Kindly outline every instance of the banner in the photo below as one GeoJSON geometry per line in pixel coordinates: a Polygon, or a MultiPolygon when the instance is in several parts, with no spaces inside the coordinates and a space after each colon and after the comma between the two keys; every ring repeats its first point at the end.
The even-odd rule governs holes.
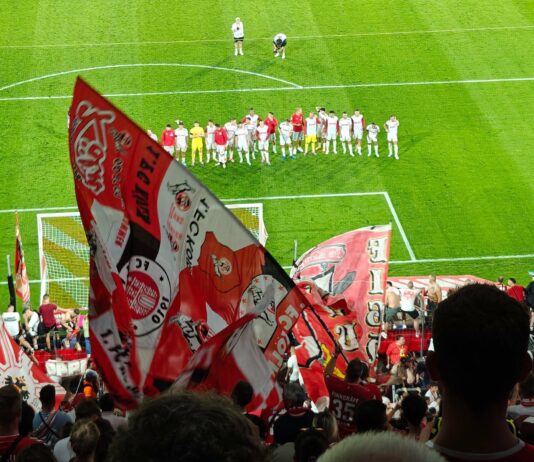
{"type": "Polygon", "coordinates": [[[140,128],[84,82],[78,78],[71,107],[69,142],[78,205],[90,248],[90,288],[89,305],[92,351],[111,391],[124,405],[133,407],[146,395],[157,394],[159,385],[174,382],[187,366],[193,354],[205,342],[268,300],[266,308],[251,321],[258,349],[267,362],[273,377],[280,366],[289,343],[287,331],[291,329],[306,301],[280,266],[221,202],[187,170],[178,163],[140,128]]]}
{"type": "Polygon", "coordinates": [[[22,301],[24,305],[30,302],[30,290],[29,279],[27,273],[20,231],[18,214],[16,214],[16,239],[15,262],[16,293],[16,294],[22,301]]]}
{"type": "MultiPolygon", "coordinates": [[[[322,367],[318,367],[316,363],[322,365],[334,351],[333,338],[339,343],[347,360],[359,358],[369,365],[372,373],[377,358],[381,325],[381,317],[384,307],[385,284],[387,279],[391,231],[390,225],[363,228],[334,237],[306,252],[295,264],[291,274],[300,289],[306,296],[314,311],[307,308],[292,331],[299,345],[296,349],[297,357],[305,383],[309,383],[309,394],[316,399],[324,395],[325,389],[322,379],[322,367]]],[[[347,365],[341,358],[337,364],[342,373],[347,365]]]]}
{"type": "Polygon", "coordinates": [[[56,402],[60,402],[63,398],[65,394],[65,390],[58,384],[52,381],[40,368],[33,364],[31,360],[15,342],[5,327],[3,322],[0,317],[0,386],[11,385],[15,386],[20,392],[24,400],[35,409],[40,409],[39,393],[42,387],[49,384],[55,385],[56,393],[56,402]]]}

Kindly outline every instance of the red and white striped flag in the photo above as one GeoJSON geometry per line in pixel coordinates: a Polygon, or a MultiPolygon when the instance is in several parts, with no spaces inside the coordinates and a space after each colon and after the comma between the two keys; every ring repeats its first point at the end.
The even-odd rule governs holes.
{"type": "Polygon", "coordinates": [[[21,237],[18,214],[16,214],[16,240],[15,263],[16,291],[16,295],[22,300],[23,304],[27,304],[30,300],[30,289],[29,278],[28,278],[21,237]]]}

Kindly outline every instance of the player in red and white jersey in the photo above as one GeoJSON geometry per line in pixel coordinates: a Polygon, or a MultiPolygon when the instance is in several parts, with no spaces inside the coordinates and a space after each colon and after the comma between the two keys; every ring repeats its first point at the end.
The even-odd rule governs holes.
{"type": "Polygon", "coordinates": [[[178,127],[175,131],[176,139],[175,138],[176,148],[176,155],[177,159],[181,154],[181,161],[183,166],[186,166],[186,157],[185,157],[188,145],[188,138],[189,134],[188,130],[184,126],[183,120],[176,120],[178,127]]]}
{"type": "Polygon", "coordinates": [[[292,137],[293,127],[290,119],[287,119],[280,124],[278,128],[279,132],[279,140],[281,148],[282,155],[282,159],[285,160],[286,158],[286,146],[288,146],[289,153],[290,157],[294,159],[292,144],[292,137]]]}
{"type": "Polygon", "coordinates": [[[342,117],[338,123],[339,124],[340,140],[344,155],[347,151],[347,145],[348,147],[350,156],[354,158],[351,141],[352,121],[348,116],[346,112],[342,112],[342,117]]]}
{"type": "Polygon", "coordinates": [[[363,114],[361,114],[359,109],[356,109],[351,117],[353,125],[353,137],[356,142],[356,149],[357,152],[361,157],[362,153],[361,144],[363,136],[364,131],[366,126],[365,121],[363,114]]]}
{"type": "Polygon", "coordinates": [[[147,135],[153,140],[157,143],[158,142],[158,138],[156,134],[154,133],[149,129],[147,129],[147,135]]]}
{"type": "Polygon", "coordinates": [[[378,133],[380,132],[380,128],[372,121],[371,124],[366,127],[367,133],[367,141],[368,153],[368,157],[370,157],[372,152],[372,147],[373,145],[376,157],[380,157],[378,150],[378,133]]]}
{"type": "Polygon", "coordinates": [[[397,120],[395,115],[391,115],[390,119],[385,122],[384,127],[387,133],[388,149],[388,157],[391,157],[394,153],[394,158],[399,161],[398,152],[398,139],[397,135],[398,131],[399,121],[397,120]]]}
{"type": "Polygon", "coordinates": [[[226,168],[226,151],[228,139],[228,135],[225,129],[218,124],[215,124],[216,129],[214,135],[214,140],[218,156],[218,165],[222,165],[223,168],[226,168]]]}
{"type": "Polygon", "coordinates": [[[317,136],[319,145],[318,149],[321,149],[324,153],[326,146],[326,124],[327,126],[326,120],[328,116],[324,107],[316,107],[318,116],[319,122],[317,130],[317,136]]]}
{"type": "Polygon", "coordinates": [[[293,132],[292,136],[293,142],[293,154],[295,157],[297,151],[303,152],[302,146],[303,136],[304,122],[304,118],[302,108],[299,107],[291,117],[291,121],[293,128],[293,132]]]}
{"type": "Polygon", "coordinates": [[[246,125],[249,130],[251,145],[250,149],[252,152],[254,159],[257,148],[256,131],[260,118],[255,112],[254,108],[251,107],[248,114],[243,117],[241,121],[246,124],[246,125]]]}
{"type": "Polygon", "coordinates": [[[329,392],[330,398],[330,410],[334,415],[338,423],[339,431],[341,438],[348,436],[356,431],[354,419],[354,414],[357,404],[374,398],[374,392],[359,383],[361,371],[361,360],[351,360],[347,366],[345,380],[340,379],[334,375],[336,361],[341,351],[340,345],[336,345],[336,349],[330,360],[327,364],[324,371],[325,382],[329,392]]]}
{"type": "Polygon", "coordinates": [[[337,136],[339,131],[339,127],[338,122],[339,120],[335,113],[332,109],[326,119],[326,141],[325,154],[329,154],[330,142],[333,141],[333,153],[337,155],[337,136]]]}
{"type": "Polygon", "coordinates": [[[228,160],[231,162],[234,162],[235,137],[235,133],[237,129],[237,123],[235,117],[228,122],[224,126],[225,130],[227,131],[228,137],[227,153],[229,158],[228,160]]]}
{"type": "Polygon", "coordinates": [[[315,114],[314,112],[310,112],[309,116],[305,120],[305,146],[304,155],[307,155],[309,143],[312,145],[312,154],[316,155],[317,130],[320,122],[319,118],[315,114]]]}
{"type": "Polygon", "coordinates": [[[261,154],[261,162],[270,165],[269,152],[269,128],[262,119],[260,120],[259,125],[256,131],[258,142],[259,149],[261,154]]]}
{"type": "Polygon", "coordinates": [[[167,124],[165,129],[163,131],[161,137],[161,144],[165,151],[174,156],[175,138],[176,138],[175,133],[170,124],[167,124]]]}
{"type": "Polygon", "coordinates": [[[216,148],[214,138],[216,128],[212,120],[208,120],[208,122],[205,131],[206,135],[205,136],[206,148],[207,158],[206,162],[209,163],[211,156],[216,160],[216,148]]]}
{"type": "Polygon", "coordinates": [[[244,124],[240,123],[235,133],[236,144],[237,146],[237,151],[240,159],[240,163],[244,162],[243,161],[243,153],[244,151],[247,164],[251,165],[250,161],[249,146],[249,140],[248,131],[244,124]]]}
{"type": "Polygon", "coordinates": [[[276,139],[276,129],[278,125],[278,120],[277,120],[272,112],[269,112],[266,118],[265,119],[265,124],[268,126],[269,130],[269,140],[272,146],[273,153],[277,154],[276,139]]]}

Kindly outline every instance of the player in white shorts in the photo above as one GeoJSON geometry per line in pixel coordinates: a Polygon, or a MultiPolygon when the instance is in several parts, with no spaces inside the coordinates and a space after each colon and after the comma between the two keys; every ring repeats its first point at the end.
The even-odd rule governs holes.
{"type": "Polygon", "coordinates": [[[237,148],[237,152],[240,159],[240,163],[244,162],[243,161],[243,157],[242,153],[244,152],[246,161],[248,165],[251,165],[250,161],[249,148],[249,138],[248,131],[245,127],[243,123],[240,123],[237,128],[235,132],[235,136],[237,148]]]}
{"type": "Polygon", "coordinates": [[[248,135],[249,149],[252,155],[252,158],[255,159],[255,145],[256,125],[249,116],[246,116],[245,119],[244,126],[247,130],[248,135]]]}
{"type": "Polygon", "coordinates": [[[286,146],[288,146],[289,152],[290,157],[293,157],[292,138],[292,124],[290,119],[285,120],[278,126],[279,135],[279,143],[281,147],[282,159],[285,160],[286,158],[286,146]]]}
{"type": "Polygon", "coordinates": [[[361,157],[362,153],[361,144],[365,127],[365,122],[363,114],[362,115],[357,108],[351,118],[353,125],[353,137],[356,142],[356,150],[361,157]]]}
{"type": "Polygon", "coordinates": [[[338,123],[339,124],[340,140],[344,155],[347,151],[347,145],[348,147],[350,156],[354,158],[352,147],[351,140],[352,120],[348,116],[346,112],[342,112],[342,117],[338,123]]]}
{"type": "Polygon", "coordinates": [[[188,145],[187,144],[189,132],[184,126],[183,121],[177,120],[176,122],[179,128],[175,129],[176,140],[175,138],[176,148],[176,157],[181,156],[182,165],[186,166],[186,159],[185,155],[187,150],[188,145]]]}
{"type": "Polygon", "coordinates": [[[257,135],[258,142],[258,146],[261,153],[261,162],[270,165],[269,154],[269,127],[265,124],[263,120],[261,120],[258,127],[256,131],[257,135]]]}
{"type": "Polygon", "coordinates": [[[216,128],[212,120],[208,120],[208,123],[205,131],[206,135],[205,136],[206,148],[207,158],[206,162],[209,163],[211,154],[215,162],[216,158],[216,148],[214,140],[214,135],[216,128]]]}
{"type": "Polygon", "coordinates": [[[376,157],[379,157],[378,146],[378,133],[380,132],[380,128],[372,121],[371,124],[367,126],[366,131],[367,129],[367,139],[368,153],[368,157],[370,157],[372,152],[372,147],[373,145],[376,157]]]}
{"type": "Polygon", "coordinates": [[[228,136],[227,153],[229,157],[229,162],[234,162],[235,137],[235,133],[237,129],[237,123],[235,117],[228,122],[224,126],[227,132],[228,136]]]}
{"type": "Polygon", "coordinates": [[[318,114],[319,123],[317,129],[318,149],[321,149],[324,153],[326,145],[326,123],[327,115],[325,107],[316,107],[318,114]]]}
{"type": "Polygon", "coordinates": [[[399,161],[398,152],[398,131],[399,121],[397,120],[395,115],[391,115],[390,119],[385,122],[384,127],[387,133],[388,149],[388,157],[391,157],[394,153],[394,158],[399,161]]]}
{"type": "Polygon", "coordinates": [[[335,111],[331,110],[326,120],[326,143],[325,154],[329,154],[330,142],[333,141],[333,153],[337,155],[337,137],[339,129],[339,124],[338,126],[339,118],[335,115],[335,111]]]}

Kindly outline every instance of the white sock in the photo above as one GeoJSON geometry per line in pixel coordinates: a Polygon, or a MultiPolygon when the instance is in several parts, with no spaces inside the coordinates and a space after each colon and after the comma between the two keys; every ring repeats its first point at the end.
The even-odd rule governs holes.
{"type": "Polygon", "coordinates": [[[368,156],[371,156],[372,150],[372,146],[370,143],[368,146],[368,156]]]}
{"type": "Polygon", "coordinates": [[[328,154],[329,152],[330,145],[330,141],[328,139],[325,144],[325,153],[328,154]]]}
{"type": "Polygon", "coordinates": [[[281,147],[282,157],[286,158],[284,157],[286,157],[285,150],[285,146],[283,146],[281,147]]]}
{"type": "Polygon", "coordinates": [[[396,144],[394,144],[394,152],[395,158],[398,158],[398,145],[396,144]]]}
{"type": "Polygon", "coordinates": [[[349,149],[349,152],[352,157],[354,155],[353,152],[352,144],[350,144],[348,145],[349,149]]]}
{"type": "Polygon", "coordinates": [[[357,153],[360,155],[362,155],[362,152],[361,145],[357,145],[357,153]]]}
{"type": "Polygon", "coordinates": [[[266,150],[264,154],[266,162],[269,166],[270,164],[269,152],[267,151],[266,150]]]}
{"type": "Polygon", "coordinates": [[[235,52],[235,56],[239,55],[238,54],[238,50],[236,47],[235,52]]]}
{"type": "Polygon", "coordinates": [[[250,156],[248,151],[246,151],[245,154],[247,164],[250,165],[250,156]]]}
{"type": "Polygon", "coordinates": [[[388,143],[388,157],[391,157],[393,155],[392,148],[392,143],[388,143]]]}
{"type": "Polygon", "coordinates": [[[343,154],[346,154],[346,144],[347,143],[343,142],[341,144],[343,152],[343,154]]]}
{"type": "Polygon", "coordinates": [[[379,157],[378,149],[378,145],[376,144],[374,147],[376,157],[379,157]]]}
{"type": "Polygon", "coordinates": [[[240,150],[238,150],[239,160],[240,158],[240,162],[241,164],[243,160],[242,151],[240,150]]]}
{"type": "Polygon", "coordinates": [[[337,140],[333,140],[333,152],[336,153],[337,153],[337,140]]]}
{"type": "Polygon", "coordinates": [[[277,151],[277,146],[275,145],[273,145],[273,153],[275,153],[276,155],[277,151]]]}

